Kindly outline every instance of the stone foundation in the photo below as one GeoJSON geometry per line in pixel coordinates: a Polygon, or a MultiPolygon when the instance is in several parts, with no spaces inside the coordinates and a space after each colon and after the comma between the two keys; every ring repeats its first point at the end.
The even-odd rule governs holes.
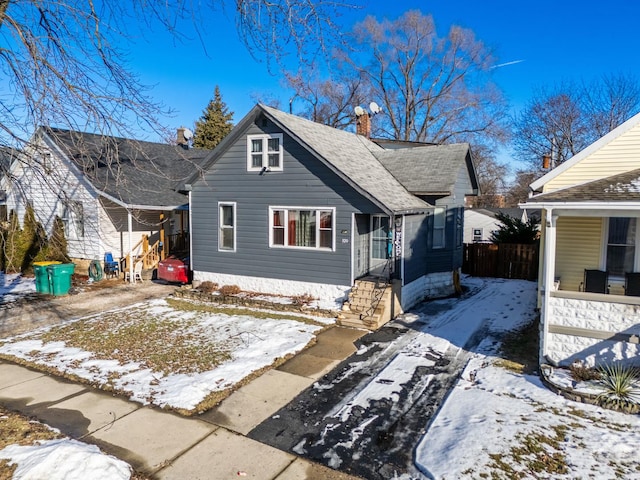
{"type": "Polygon", "coordinates": [[[615,296],[604,297],[612,300],[566,298],[553,295],[549,300],[549,314],[544,316],[551,330],[562,328],[569,334],[548,332],[546,342],[545,355],[550,362],[556,365],[569,366],[574,360],[581,360],[590,366],[621,361],[625,363],[640,365],[640,345],[621,339],[640,334],[640,305],[634,304],[624,297],[620,297],[620,302],[613,301],[615,296]],[[570,334],[574,329],[577,334],[570,334]]]}
{"type": "Polygon", "coordinates": [[[453,279],[453,272],[437,272],[422,277],[402,287],[401,298],[402,309],[405,311],[420,302],[427,299],[442,298],[455,294],[455,289],[453,279]]]}

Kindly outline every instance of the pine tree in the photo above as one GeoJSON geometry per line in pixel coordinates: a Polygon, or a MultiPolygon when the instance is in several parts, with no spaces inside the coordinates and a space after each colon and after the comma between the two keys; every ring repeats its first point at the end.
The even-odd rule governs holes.
{"type": "Polygon", "coordinates": [[[232,120],[233,118],[233,112],[229,112],[226,104],[222,99],[219,88],[216,84],[214,92],[214,98],[210,101],[199,120],[195,123],[194,142],[194,147],[199,148],[213,149],[231,130],[233,126],[232,120]]]}

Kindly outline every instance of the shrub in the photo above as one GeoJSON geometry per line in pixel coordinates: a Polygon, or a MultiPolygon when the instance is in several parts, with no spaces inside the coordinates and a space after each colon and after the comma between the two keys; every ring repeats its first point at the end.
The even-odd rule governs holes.
{"type": "Polygon", "coordinates": [[[308,294],[302,294],[304,295],[300,295],[292,297],[292,302],[294,305],[303,306],[307,306],[311,304],[315,299],[312,295],[308,294]]]}
{"type": "Polygon", "coordinates": [[[569,367],[570,372],[573,379],[580,382],[581,381],[599,380],[601,377],[601,373],[599,369],[593,368],[580,361],[574,361],[569,367]]]}
{"type": "Polygon", "coordinates": [[[638,380],[639,374],[639,370],[633,367],[627,366],[618,363],[616,364],[599,366],[600,374],[600,387],[604,390],[597,397],[602,404],[616,408],[623,408],[640,402],[640,386],[638,380]]]}
{"type": "Polygon", "coordinates": [[[71,261],[68,255],[67,244],[64,231],[64,223],[60,217],[55,216],[52,232],[46,249],[47,253],[47,257],[46,260],[52,260],[59,261],[63,263],[67,263],[71,261]]]}
{"type": "Polygon", "coordinates": [[[198,290],[199,290],[204,293],[211,293],[217,290],[218,288],[218,284],[210,281],[204,281],[198,286],[198,290]]]}
{"type": "Polygon", "coordinates": [[[221,294],[226,296],[231,295],[236,295],[240,293],[242,291],[239,286],[235,285],[225,285],[219,288],[220,295],[221,294]]]}

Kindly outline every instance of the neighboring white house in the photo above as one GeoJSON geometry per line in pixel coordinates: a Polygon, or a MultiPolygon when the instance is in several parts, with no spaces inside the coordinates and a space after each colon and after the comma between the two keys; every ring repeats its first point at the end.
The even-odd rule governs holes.
{"type": "Polygon", "coordinates": [[[491,234],[499,229],[502,224],[495,216],[498,212],[507,214],[526,223],[530,218],[539,219],[540,214],[538,209],[500,208],[465,208],[464,219],[464,243],[491,243],[491,234]]]}
{"type": "Polygon", "coordinates": [[[10,167],[10,180],[5,182],[7,211],[14,211],[22,222],[27,204],[31,204],[38,220],[50,236],[56,216],[64,222],[69,256],[75,261],[103,259],[105,252],[111,252],[115,258],[123,258],[137,245],[135,255],[142,254],[138,250],[162,239],[167,239],[188,229],[188,196],[178,189],[186,177],[194,172],[209,150],[188,149],[183,147],[58,129],[39,127],[29,145],[10,167]],[[140,243],[144,236],[148,242],[140,243]]]}

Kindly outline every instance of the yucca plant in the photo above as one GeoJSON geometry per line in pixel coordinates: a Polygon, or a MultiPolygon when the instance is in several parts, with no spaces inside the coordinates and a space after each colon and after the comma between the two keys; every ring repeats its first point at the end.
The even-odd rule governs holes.
{"type": "Polygon", "coordinates": [[[599,367],[600,373],[599,385],[604,390],[597,397],[602,404],[616,408],[622,408],[638,404],[640,403],[640,384],[639,382],[640,372],[637,368],[630,366],[626,366],[620,363],[608,365],[603,365],[599,367]]]}

